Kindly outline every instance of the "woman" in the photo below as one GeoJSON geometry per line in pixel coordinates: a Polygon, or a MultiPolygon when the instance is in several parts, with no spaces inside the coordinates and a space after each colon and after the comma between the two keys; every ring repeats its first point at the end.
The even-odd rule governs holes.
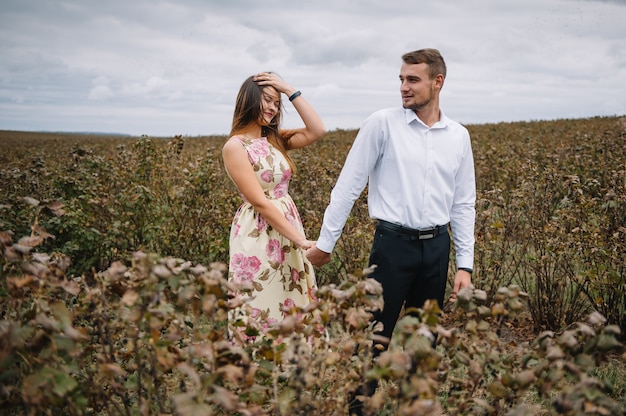
{"type": "MultiPolygon", "coordinates": [[[[223,148],[223,161],[228,174],[238,189],[244,202],[235,214],[231,229],[229,245],[230,249],[229,280],[239,283],[249,282],[253,288],[248,304],[252,307],[251,315],[265,326],[284,319],[283,307],[304,306],[315,300],[316,283],[312,264],[306,259],[305,251],[314,244],[306,238],[298,211],[288,192],[288,184],[296,167],[286,151],[311,145],[325,134],[325,128],[320,117],[302,95],[273,72],[263,72],[246,80],[242,85],[237,97],[230,136],[223,148]],[[285,94],[292,103],[306,127],[290,130],[279,130],[282,105],[281,94],[285,94]]],[[[249,296],[239,292],[236,296],[249,296]]]]}

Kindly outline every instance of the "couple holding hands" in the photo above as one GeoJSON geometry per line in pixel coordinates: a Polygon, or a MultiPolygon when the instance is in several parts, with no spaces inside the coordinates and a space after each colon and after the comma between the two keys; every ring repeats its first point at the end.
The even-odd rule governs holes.
{"type": "Polygon", "coordinates": [[[377,265],[371,277],[382,283],[384,307],[374,315],[374,320],[384,325],[379,335],[390,338],[402,308],[421,308],[426,300],[435,299],[443,308],[452,238],[455,246],[456,272],[450,300],[454,301],[459,290],[470,285],[473,264],[476,187],[472,149],[468,129],[448,118],[439,107],[439,97],[446,75],[445,61],[437,49],[422,49],[403,54],[399,75],[402,106],[376,111],[364,121],[349,152],[326,209],[318,240],[313,242],[305,236],[298,210],[288,192],[289,181],[297,169],[287,152],[313,144],[325,134],[325,127],[320,117],[302,94],[274,73],[264,72],[247,78],[237,96],[230,136],[223,149],[224,166],[244,201],[234,216],[230,237],[229,280],[240,283],[248,283],[253,287],[252,313],[266,325],[282,320],[282,307],[305,306],[315,300],[316,283],[314,269],[330,261],[332,252],[355,202],[367,184],[369,216],[377,222],[368,265],[377,265]],[[298,129],[280,129],[283,93],[297,111],[305,126],[298,129]]]}

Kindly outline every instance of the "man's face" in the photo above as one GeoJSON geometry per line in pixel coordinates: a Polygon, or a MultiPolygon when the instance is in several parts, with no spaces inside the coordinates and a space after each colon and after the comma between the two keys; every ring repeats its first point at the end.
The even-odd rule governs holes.
{"type": "Polygon", "coordinates": [[[426,63],[412,64],[402,63],[399,77],[401,82],[400,91],[404,108],[416,110],[416,111],[426,107],[431,103],[435,95],[436,87],[437,83],[435,79],[431,79],[428,72],[428,67],[426,63]]]}

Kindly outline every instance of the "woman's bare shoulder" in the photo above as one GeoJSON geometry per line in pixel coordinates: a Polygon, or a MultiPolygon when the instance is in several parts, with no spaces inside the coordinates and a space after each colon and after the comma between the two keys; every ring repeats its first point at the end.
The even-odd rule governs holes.
{"type": "Polygon", "coordinates": [[[236,135],[229,137],[226,141],[223,146],[223,150],[227,150],[239,148],[242,148],[242,141],[240,137],[236,135]]]}

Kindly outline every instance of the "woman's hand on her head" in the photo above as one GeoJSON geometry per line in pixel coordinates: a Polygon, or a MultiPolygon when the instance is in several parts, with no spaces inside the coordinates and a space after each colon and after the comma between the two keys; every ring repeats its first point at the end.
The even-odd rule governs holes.
{"type": "Polygon", "coordinates": [[[271,86],[276,89],[279,93],[283,93],[289,96],[295,92],[296,90],[292,87],[279,76],[272,72],[263,72],[254,76],[254,81],[263,86],[271,86]]]}
{"type": "Polygon", "coordinates": [[[325,132],[324,124],[319,115],[315,110],[301,94],[289,84],[276,74],[271,72],[263,72],[254,76],[253,80],[261,86],[270,86],[280,93],[284,94],[288,97],[293,97],[292,103],[297,111],[305,126],[304,128],[294,129],[290,129],[291,135],[289,139],[288,148],[291,150],[301,148],[310,145],[324,136],[325,132]],[[299,93],[294,96],[297,91],[299,93]]]}

